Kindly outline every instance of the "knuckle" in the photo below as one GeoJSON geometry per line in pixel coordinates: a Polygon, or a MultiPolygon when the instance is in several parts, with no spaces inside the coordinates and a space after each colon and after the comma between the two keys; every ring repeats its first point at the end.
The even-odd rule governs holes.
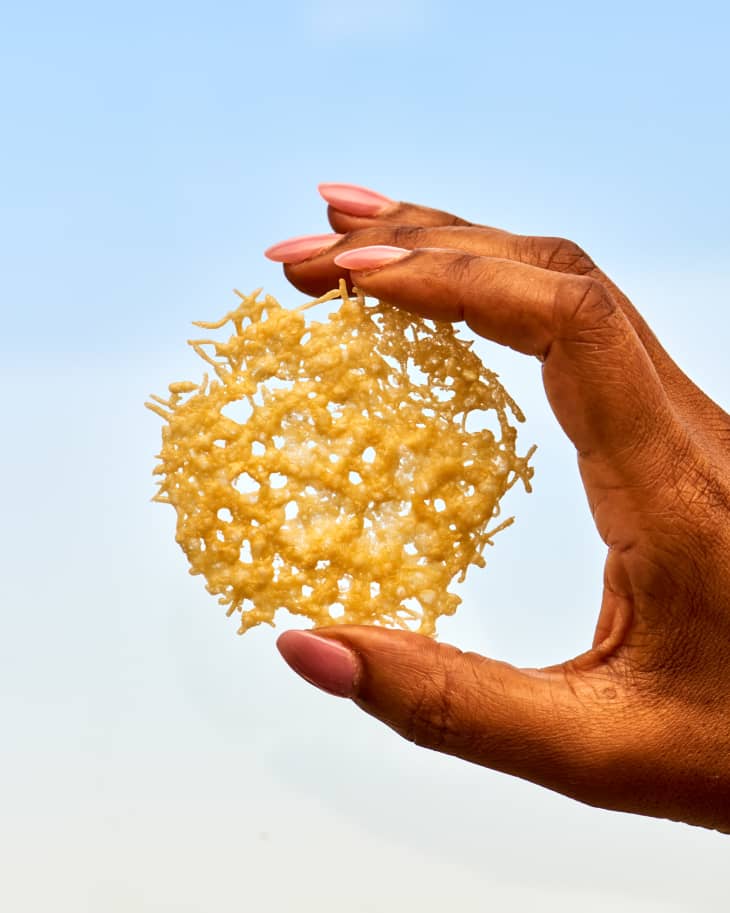
{"type": "Polygon", "coordinates": [[[460,725],[455,705],[458,693],[458,683],[454,681],[450,661],[441,661],[426,672],[417,684],[417,692],[407,714],[402,733],[405,738],[417,745],[440,751],[452,746],[461,739],[460,725]]]}
{"type": "Polygon", "coordinates": [[[449,214],[445,214],[442,224],[453,227],[467,227],[472,224],[467,220],[455,215],[449,214]]]}
{"type": "Polygon", "coordinates": [[[428,694],[424,691],[419,696],[415,703],[407,721],[404,734],[407,740],[421,747],[428,747],[435,750],[441,750],[451,741],[451,732],[448,726],[448,708],[445,695],[432,691],[428,694]]]}
{"type": "MultiPolygon", "coordinates": [[[[458,216],[441,210],[425,207],[418,207],[413,214],[417,220],[418,225],[437,228],[444,227],[463,227],[470,226],[472,223],[458,216]]],[[[413,217],[410,221],[413,223],[413,217]]]]}
{"type": "Polygon", "coordinates": [[[478,654],[464,652],[441,644],[436,659],[412,684],[412,698],[399,733],[416,745],[474,760],[485,765],[497,756],[498,742],[507,755],[518,749],[512,718],[507,719],[502,708],[510,703],[504,683],[485,669],[486,659],[478,654]],[[486,725],[486,719],[491,720],[492,725],[486,725]]]}
{"type": "Polygon", "coordinates": [[[547,237],[531,238],[538,265],[548,270],[579,275],[590,275],[596,268],[592,260],[578,244],[567,239],[547,237]]]}
{"type": "Polygon", "coordinates": [[[355,229],[346,233],[344,237],[335,245],[337,248],[348,249],[376,244],[383,243],[383,229],[378,227],[368,227],[364,228],[355,229]]]}
{"type": "Polygon", "coordinates": [[[467,253],[463,253],[452,257],[449,261],[447,267],[448,275],[448,279],[457,287],[463,284],[470,284],[474,277],[473,272],[475,260],[473,255],[467,253]]]}
{"type": "Polygon", "coordinates": [[[730,487],[713,464],[708,461],[704,453],[698,453],[696,442],[692,441],[684,453],[677,447],[673,448],[672,477],[677,492],[678,504],[686,511],[694,514],[700,512],[719,513],[726,522],[730,512],[730,487]],[[681,455],[681,459],[677,460],[677,454],[681,455]]]}
{"type": "MultiPolygon", "coordinates": [[[[684,458],[679,448],[673,448],[666,462],[664,477],[664,498],[667,502],[666,512],[673,519],[679,535],[703,563],[712,565],[710,580],[720,567],[719,555],[727,555],[730,544],[730,486],[725,478],[702,456],[690,451],[684,458]],[[714,556],[711,562],[707,556],[714,556]]],[[[708,574],[702,573],[702,579],[706,579],[708,574]]]]}
{"type": "Polygon", "coordinates": [[[412,249],[422,246],[426,233],[422,227],[418,226],[412,226],[403,225],[394,227],[391,231],[392,243],[396,246],[412,249]]]}
{"type": "Polygon", "coordinates": [[[398,225],[396,226],[374,226],[352,230],[337,245],[349,248],[367,245],[389,243],[397,246],[412,249],[425,245],[427,238],[427,231],[421,226],[398,225]]]}
{"type": "Polygon", "coordinates": [[[586,277],[575,277],[568,282],[560,283],[556,296],[557,324],[560,330],[573,336],[585,333],[592,335],[597,331],[612,326],[619,315],[619,308],[605,287],[597,281],[586,277]]]}

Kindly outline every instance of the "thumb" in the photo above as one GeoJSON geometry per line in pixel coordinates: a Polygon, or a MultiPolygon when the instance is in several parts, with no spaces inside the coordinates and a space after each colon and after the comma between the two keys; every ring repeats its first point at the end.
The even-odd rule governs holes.
{"type": "Polygon", "coordinates": [[[289,631],[280,636],[277,647],[288,664],[304,679],[330,693],[352,699],[361,708],[416,744],[517,776],[585,800],[585,787],[598,775],[601,739],[591,736],[600,728],[590,717],[590,707],[561,673],[524,670],[472,653],[466,653],[417,634],[367,626],[340,626],[315,632],[289,631]]]}

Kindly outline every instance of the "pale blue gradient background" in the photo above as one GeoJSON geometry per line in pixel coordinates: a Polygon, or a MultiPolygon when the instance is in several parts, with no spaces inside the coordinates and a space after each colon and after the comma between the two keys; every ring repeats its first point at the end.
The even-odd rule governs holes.
{"type": "MultiPolygon", "coordinates": [[[[682,366],[727,407],[730,400],[727,360],[730,124],[727,6],[720,3],[480,3],[393,2],[24,3],[0,13],[1,222],[0,241],[3,496],[0,667],[3,771],[0,800],[0,906],[14,913],[232,913],[236,911],[482,911],[717,911],[727,908],[727,838],[679,825],[596,811],[526,784],[413,748],[353,708],[306,687],[279,661],[270,629],[238,639],[173,542],[173,511],[149,503],[160,422],[141,407],[146,394],[201,371],[185,344],[191,319],[216,317],[233,303],[229,288],[261,286],[293,303],[299,300],[261,251],[279,238],[325,229],[316,182],[344,179],[519,231],[569,236],[584,245],[634,299],[682,366]]],[[[480,347],[530,416],[522,441],[539,443],[534,495],[511,497],[519,522],[499,538],[488,569],[468,583],[463,610],[441,627],[443,639],[517,663],[550,663],[584,649],[591,637],[599,593],[602,546],[591,527],[572,454],[545,405],[537,364],[485,343],[480,347]]]]}

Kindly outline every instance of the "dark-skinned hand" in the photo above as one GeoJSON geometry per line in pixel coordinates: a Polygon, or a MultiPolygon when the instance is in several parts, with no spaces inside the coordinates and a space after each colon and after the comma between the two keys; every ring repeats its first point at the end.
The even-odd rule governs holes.
{"type": "Polygon", "coordinates": [[[594,806],[672,819],[730,833],[730,416],[704,394],[673,362],[633,305],[577,245],[564,239],[523,236],[476,224],[430,208],[398,202],[354,185],[328,184],[320,187],[334,234],[307,236],[276,244],[266,255],[285,264],[286,277],[300,290],[315,297],[335,287],[341,277],[371,295],[428,318],[465,322],[478,334],[541,360],[543,385],[557,421],[573,443],[593,519],[607,548],[602,600],[591,649],[559,665],[541,669],[521,669],[410,633],[373,627],[345,626],[282,634],[278,645],[286,661],[309,682],[352,701],[414,743],[534,782],[594,806]]]}

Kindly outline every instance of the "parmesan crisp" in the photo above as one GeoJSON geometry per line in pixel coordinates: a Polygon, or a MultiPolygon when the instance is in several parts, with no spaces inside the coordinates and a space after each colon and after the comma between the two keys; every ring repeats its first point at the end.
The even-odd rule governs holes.
{"type": "Polygon", "coordinates": [[[391,306],[366,300],[356,290],[350,298],[343,282],[339,289],[293,310],[285,309],[272,296],[242,295],[240,305],[215,323],[195,323],[208,331],[227,329],[228,340],[191,339],[190,345],[210,365],[215,378],[169,384],[169,398],[153,396],[147,406],[164,419],[156,501],[172,504],[177,514],[176,540],[188,558],[191,574],[204,576],[208,589],[231,614],[240,613],[239,634],[262,622],[272,623],[278,608],[310,618],[318,626],[338,623],[395,626],[433,636],[438,616],[453,614],[461,599],[448,589],[454,580],[462,581],[470,564],[484,566],[483,549],[512,519],[488,528],[498,515],[500,498],[518,479],[530,490],[532,451],[518,457],[512,419],[525,420],[519,408],[451,324],[425,320],[391,306]],[[325,322],[306,321],[307,308],[339,297],[343,303],[325,322]],[[497,435],[483,426],[489,412],[497,435]]]}

